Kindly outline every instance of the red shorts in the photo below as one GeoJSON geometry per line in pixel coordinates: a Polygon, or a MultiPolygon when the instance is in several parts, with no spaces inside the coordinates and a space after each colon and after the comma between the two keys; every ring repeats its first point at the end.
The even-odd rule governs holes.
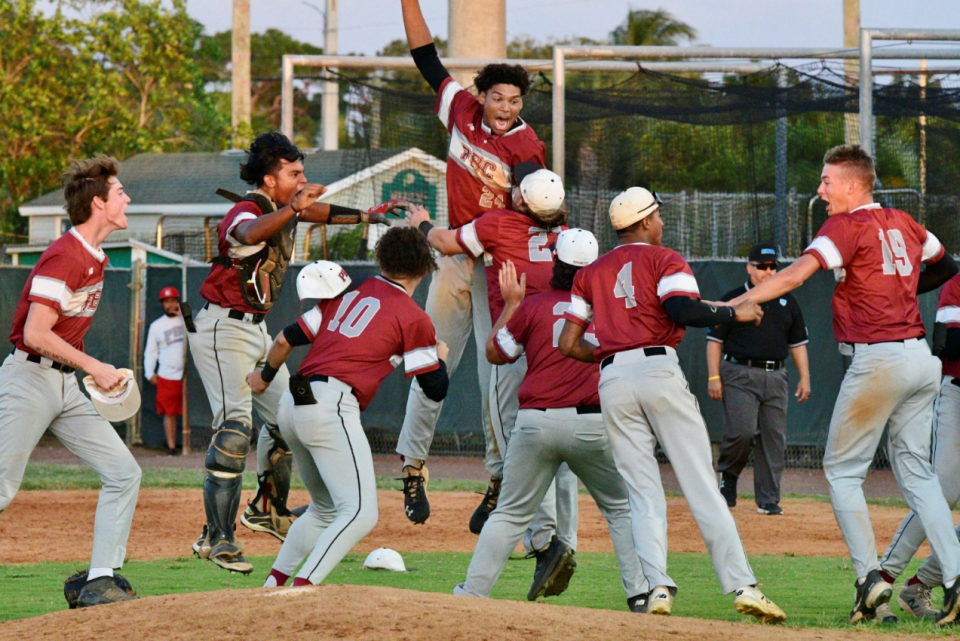
{"type": "Polygon", "coordinates": [[[182,415],[182,381],[165,379],[157,376],[156,407],[157,413],[161,415],[182,415]]]}

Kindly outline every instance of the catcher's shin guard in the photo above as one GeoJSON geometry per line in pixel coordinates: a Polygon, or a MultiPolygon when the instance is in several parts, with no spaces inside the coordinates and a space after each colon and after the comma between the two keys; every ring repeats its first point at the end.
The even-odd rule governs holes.
{"type": "Polygon", "coordinates": [[[276,426],[265,425],[273,439],[274,444],[269,453],[270,468],[263,476],[259,477],[258,499],[265,494],[281,516],[290,516],[287,504],[291,481],[293,461],[292,453],[276,426]]]}
{"type": "Polygon", "coordinates": [[[234,541],[234,526],[240,502],[242,475],[245,465],[245,458],[250,449],[251,431],[250,427],[236,421],[225,421],[215,433],[207,453],[205,463],[207,474],[204,484],[204,500],[208,526],[208,543],[215,547],[220,540],[234,541]]]}

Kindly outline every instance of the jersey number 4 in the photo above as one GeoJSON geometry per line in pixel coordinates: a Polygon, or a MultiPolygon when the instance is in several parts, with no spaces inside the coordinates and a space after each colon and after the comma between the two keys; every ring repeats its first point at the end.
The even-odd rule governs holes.
{"type": "Polygon", "coordinates": [[[881,244],[883,275],[893,275],[908,276],[912,274],[913,268],[908,256],[906,245],[899,229],[889,229],[885,235],[883,231],[879,230],[879,237],[881,244]]]}
{"type": "Polygon", "coordinates": [[[355,291],[344,296],[335,316],[328,325],[328,329],[334,332],[338,330],[343,335],[349,338],[354,338],[360,335],[366,328],[380,309],[381,301],[372,297],[366,297],[362,299],[354,306],[352,305],[360,293],[355,291]],[[349,308],[349,314],[346,313],[349,308]]]}
{"type": "Polygon", "coordinates": [[[635,290],[632,281],[632,261],[625,263],[617,275],[617,281],[613,291],[614,296],[619,299],[625,299],[625,306],[629,309],[637,306],[635,295],[635,290]]]}

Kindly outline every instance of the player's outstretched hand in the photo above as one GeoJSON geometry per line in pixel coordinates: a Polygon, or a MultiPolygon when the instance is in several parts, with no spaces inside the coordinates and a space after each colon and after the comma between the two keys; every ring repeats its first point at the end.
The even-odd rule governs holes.
{"type": "Polygon", "coordinates": [[[124,375],[119,372],[113,365],[100,362],[94,371],[88,372],[93,377],[94,381],[101,391],[107,392],[112,391],[119,387],[121,383],[124,379],[124,375]]]}
{"type": "Polygon", "coordinates": [[[327,190],[325,186],[318,184],[308,183],[299,193],[292,204],[297,211],[302,211],[313,205],[319,197],[323,195],[327,190]]]}
{"type": "Polygon", "coordinates": [[[411,204],[407,211],[406,220],[411,227],[417,228],[421,223],[430,221],[430,215],[428,210],[421,206],[411,204]]]}
{"type": "Polygon", "coordinates": [[[763,312],[758,304],[746,301],[734,305],[735,315],[736,321],[745,323],[750,322],[759,325],[763,316],[763,312]]]}
{"type": "Polygon", "coordinates": [[[722,381],[718,380],[712,380],[708,382],[708,393],[711,399],[718,402],[722,401],[723,395],[723,388],[722,381]]]}
{"type": "Polygon", "coordinates": [[[438,341],[436,346],[438,358],[446,362],[449,354],[449,348],[447,344],[443,341],[438,341]]]}
{"type": "Polygon", "coordinates": [[[801,378],[798,384],[795,396],[798,400],[801,403],[805,402],[809,397],[811,393],[811,387],[809,379],[805,379],[801,378]]]}
{"type": "Polygon", "coordinates": [[[522,274],[518,280],[515,266],[512,261],[508,260],[501,267],[498,276],[502,296],[506,305],[516,307],[521,303],[524,297],[526,286],[526,274],[522,274]]]}
{"type": "Polygon", "coordinates": [[[246,380],[253,393],[260,396],[267,388],[270,384],[262,380],[261,374],[261,370],[255,370],[247,375],[246,380]]]}
{"type": "Polygon", "coordinates": [[[361,215],[361,221],[366,223],[390,225],[390,223],[387,217],[388,213],[399,217],[404,212],[409,209],[411,205],[408,201],[400,199],[392,199],[371,208],[361,215]]]}

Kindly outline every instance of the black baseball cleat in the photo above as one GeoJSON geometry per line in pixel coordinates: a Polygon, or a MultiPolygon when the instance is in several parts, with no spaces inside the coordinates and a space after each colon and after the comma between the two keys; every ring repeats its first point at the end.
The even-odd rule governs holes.
{"type": "Polygon", "coordinates": [[[551,540],[550,544],[545,550],[533,552],[537,561],[533,582],[527,596],[528,601],[535,601],[538,597],[557,596],[566,590],[577,566],[574,556],[575,551],[560,540],[555,534],[551,540]]]}
{"type": "Polygon", "coordinates": [[[728,473],[722,472],[719,487],[720,492],[726,501],[727,505],[731,508],[736,506],[737,500],[737,485],[738,477],[728,473]]]}
{"type": "Polygon", "coordinates": [[[627,604],[630,611],[634,613],[647,613],[649,597],[651,593],[643,593],[627,599],[627,604]]]}
{"type": "Polygon", "coordinates": [[[476,509],[472,515],[469,522],[469,529],[472,534],[479,535],[489,516],[493,512],[497,505],[500,493],[502,480],[501,478],[492,477],[480,505],[476,509]]]}
{"type": "Polygon", "coordinates": [[[944,588],[943,606],[936,619],[936,625],[941,626],[952,625],[960,623],[960,578],[954,582],[952,587],[948,588],[944,588]]]}
{"type": "Polygon", "coordinates": [[[430,505],[426,495],[425,489],[426,481],[424,476],[420,474],[406,475],[397,480],[403,480],[404,488],[403,487],[404,496],[404,508],[405,514],[409,520],[415,524],[423,524],[430,517],[430,505]]]}
{"type": "Polygon", "coordinates": [[[766,515],[783,515],[783,510],[778,504],[774,503],[767,503],[765,504],[760,504],[757,509],[758,513],[766,515]]]}
{"type": "Polygon", "coordinates": [[[856,602],[849,619],[849,624],[857,624],[863,621],[876,619],[876,607],[888,603],[893,593],[892,586],[881,578],[879,570],[871,570],[862,582],[856,581],[856,602]]]}
{"type": "Polygon", "coordinates": [[[137,599],[136,595],[132,595],[119,587],[112,576],[103,576],[86,583],[80,593],[77,602],[77,607],[81,608],[137,599]]]}
{"type": "Polygon", "coordinates": [[[243,555],[243,550],[239,545],[226,539],[221,539],[218,543],[211,548],[207,558],[218,566],[233,573],[242,574],[250,574],[253,570],[252,564],[247,561],[243,555]]]}

